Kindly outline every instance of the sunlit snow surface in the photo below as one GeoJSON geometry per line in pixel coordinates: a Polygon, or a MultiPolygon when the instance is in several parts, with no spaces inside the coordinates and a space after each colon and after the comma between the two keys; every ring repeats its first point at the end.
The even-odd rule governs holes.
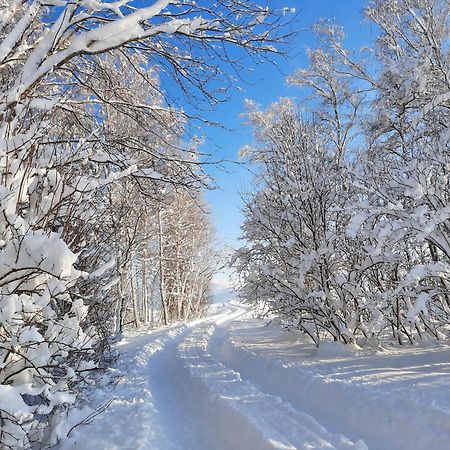
{"type": "MultiPolygon", "coordinates": [[[[247,310],[236,302],[212,305],[209,317],[188,325],[174,325],[164,330],[129,335],[119,345],[122,354],[116,371],[123,376],[113,392],[107,387],[97,390],[95,398],[99,405],[113,398],[109,409],[97,417],[91,425],[80,425],[71,432],[69,440],[59,446],[64,449],[185,449],[189,450],[218,449],[390,449],[450,449],[450,346],[442,344],[425,347],[386,348],[382,351],[363,351],[327,342],[318,351],[299,334],[283,332],[278,325],[253,319],[247,310]]],[[[81,418],[89,411],[81,411],[76,414],[81,418]]]]}

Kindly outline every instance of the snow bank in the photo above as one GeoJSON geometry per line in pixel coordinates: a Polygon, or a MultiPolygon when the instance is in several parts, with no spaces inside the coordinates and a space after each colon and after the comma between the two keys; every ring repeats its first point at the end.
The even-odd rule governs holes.
{"type": "Polygon", "coordinates": [[[269,330],[261,322],[249,321],[234,326],[228,339],[224,341],[220,353],[224,361],[240,373],[244,379],[253,381],[266,392],[280,397],[294,406],[320,418],[322,423],[331,431],[339,431],[354,439],[363,439],[371,449],[389,450],[420,449],[450,449],[450,411],[437,404],[443,396],[448,400],[450,367],[449,363],[450,349],[446,348],[440,356],[446,368],[441,367],[436,360],[431,365],[426,350],[420,351],[411,347],[394,357],[388,363],[382,355],[356,355],[352,352],[343,352],[333,344],[318,352],[308,344],[299,342],[295,345],[287,339],[282,346],[282,331],[269,330]],[[419,395],[417,391],[428,392],[432,397],[419,395]],[[440,368],[443,372],[435,373],[440,368]]]}

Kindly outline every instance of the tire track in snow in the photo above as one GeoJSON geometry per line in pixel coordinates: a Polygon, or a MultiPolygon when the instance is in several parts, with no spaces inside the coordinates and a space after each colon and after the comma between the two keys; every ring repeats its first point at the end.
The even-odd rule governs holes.
{"type": "Polygon", "coordinates": [[[190,389],[185,377],[183,362],[177,356],[177,347],[192,330],[203,324],[223,320],[227,317],[236,315],[236,308],[220,305],[216,314],[209,317],[198,319],[192,322],[173,326],[174,327],[160,331],[160,338],[153,340],[145,347],[142,353],[143,357],[147,357],[147,373],[149,389],[152,393],[155,409],[158,415],[158,425],[163,431],[164,435],[169,437],[161,442],[155,442],[150,448],[154,450],[213,450],[217,449],[217,444],[194,413],[196,407],[190,401],[190,389]]]}
{"type": "MultiPolygon", "coordinates": [[[[148,376],[149,366],[156,354],[165,352],[166,346],[180,338],[186,327],[182,325],[174,325],[169,328],[135,336],[125,338],[117,344],[121,354],[116,368],[111,372],[115,375],[119,374],[119,381],[112,391],[110,387],[98,388],[93,394],[93,408],[112,399],[110,406],[89,425],[81,425],[74,429],[69,438],[61,442],[58,448],[62,450],[164,450],[175,450],[183,447],[178,446],[173,437],[165,428],[160,418],[158,402],[148,376]]],[[[73,411],[78,414],[77,422],[82,420],[94,410],[73,411]]]]}
{"type": "Polygon", "coordinates": [[[240,449],[255,448],[259,450],[274,449],[367,449],[362,442],[354,443],[342,435],[330,433],[311,416],[296,410],[289,404],[282,401],[280,397],[265,393],[249,382],[243,381],[239,373],[225,366],[211,356],[208,351],[208,343],[216,327],[234,319],[247,311],[237,306],[232,306],[233,311],[211,319],[212,324],[193,327],[178,346],[178,358],[183,361],[190,391],[190,403],[195,406],[197,417],[203,416],[206,426],[213,430],[216,440],[215,449],[240,449]]]}
{"type": "Polygon", "coordinates": [[[176,324],[154,331],[141,331],[136,335],[126,337],[116,345],[121,354],[117,362],[117,366],[110,372],[115,376],[119,375],[119,381],[115,387],[107,386],[95,390],[91,399],[92,407],[85,407],[80,410],[73,410],[72,424],[81,422],[92,413],[96,407],[112,400],[109,408],[96,418],[90,426],[82,425],[75,428],[67,439],[61,442],[58,449],[66,450],[215,450],[215,443],[206,443],[203,424],[197,422],[192,412],[192,404],[186,402],[189,390],[181,360],[177,359],[176,347],[190,330],[204,323],[219,321],[236,312],[236,307],[214,306],[218,310],[215,315],[197,320],[188,324],[176,324]]]}

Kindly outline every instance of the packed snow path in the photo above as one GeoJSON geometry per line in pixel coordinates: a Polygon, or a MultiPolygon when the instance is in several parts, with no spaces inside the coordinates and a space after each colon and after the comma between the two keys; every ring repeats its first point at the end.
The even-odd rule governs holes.
{"type": "Polygon", "coordinates": [[[91,425],[79,425],[70,434],[70,438],[61,448],[87,450],[180,449],[184,450],[267,449],[443,449],[450,449],[450,357],[450,349],[445,346],[419,350],[396,350],[385,355],[355,355],[351,351],[336,344],[326,345],[318,352],[296,334],[282,332],[279,328],[251,318],[249,312],[236,301],[212,306],[209,317],[186,325],[175,325],[163,330],[130,336],[120,344],[122,352],[118,367],[122,375],[121,381],[112,392],[106,388],[98,392],[97,399],[99,403],[113,397],[113,401],[107,411],[98,416],[91,425]]]}

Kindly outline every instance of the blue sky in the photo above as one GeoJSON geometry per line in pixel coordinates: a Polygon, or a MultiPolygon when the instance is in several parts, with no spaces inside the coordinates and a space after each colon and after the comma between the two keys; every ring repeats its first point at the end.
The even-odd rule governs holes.
{"type": "MultiPolygon", "coordinates": [[[[279,70],[270,63],[248,66],[251,70],[246,76],[247,84],[240,84],[241,90],[233,91],[229,102],[220,105],[214,113],[209,116],[233,131],[208,127],[204,129],[207,139],[203,147],[205,152],[214,151],[217,157],[222,157],[231,160],[237,160],[240,148],[244,145],[252,143],[252,130],[243,125],[240,115],[244,110],[244,102],[246,98],[254,100],[264,107],[282,97],[298,97],[302,94],[298,88],[286,86],[285,78],[298,68],[307,66],[306,47],[315,47],[312,31],[304,31],[297,36],[287,59],[279,60],[279,70]]],[[[368,1],[356,0],[277,0],[269,2],[272,8],[286,7],[295,7],[297,12],[297,24],[300,29],[306,29],[322,18],[327,18],[344,27],[347,35],[347,47],[358,48],[369,43],[373,37],[372,25],[363,19],[362,11],[368,1]]],[[[211,167],[208,172],[218,181],[219,189],[207,193],[207,200],[212,206],[212,213],[219,243],[238,246],[237,240],[240,235],[240,228],[243,218],[241,212],[242,203],[239,193],[251,187],[251,175],[247,169],[228,163],[227,172],[211,167]]]]}
{"type": "MultiPolygon", "coordinates": [[[[308,65],[305,49],[315,46],[314,34],[309,30],[312,25],[321,19],[326,18],[344,27],[347,38],[345,43],[347,47],[357,49],[368,44],[373,40],[375,32],[373,25],[364,20],[362,12],[369,0],[273,0],[269,2],[272,8],[292,7],[296,9],[297,15],[296,25],[302,30],[296,38],[286,59],[277,60],[279,69],[269,62],[257,65],[251,64],[249,73],[245,74],[247,83],[240,83],[240,90],[232,91],[230,101],[222,104],[212,113],[205,114],[207,118],[223,125],[225,129],[210,127],[202,128],[207,138],[202,150],[207,153],[215,153],[215,157],[234,161],[238,160],[239,150],[245,145],[252,144],[253,138],[251,129],[243,125],[240,115],[244,112],[244,99],[251,99],[264,108],[281,97],[293,97],[301,100],[301,89],[286,85],[286,77],[297,69],[308,65]]],[[[212,217],[216,230],[218,245],[236,248],[243,244],[238,241],[241,234],[240,227],[243,221],[241,193],[252,189],[252,177],[248,168],[231,163],[226,166],[227,172],[210,165],[208,171],[215,179],[219,188],[206,194],[206,199],[212,207],[212,217]]],[[[212,291],[216,302],[226,301],[238,295],[232,290],[231,273],[230,269],[223,269],[212,279],[212,291]]]]}

